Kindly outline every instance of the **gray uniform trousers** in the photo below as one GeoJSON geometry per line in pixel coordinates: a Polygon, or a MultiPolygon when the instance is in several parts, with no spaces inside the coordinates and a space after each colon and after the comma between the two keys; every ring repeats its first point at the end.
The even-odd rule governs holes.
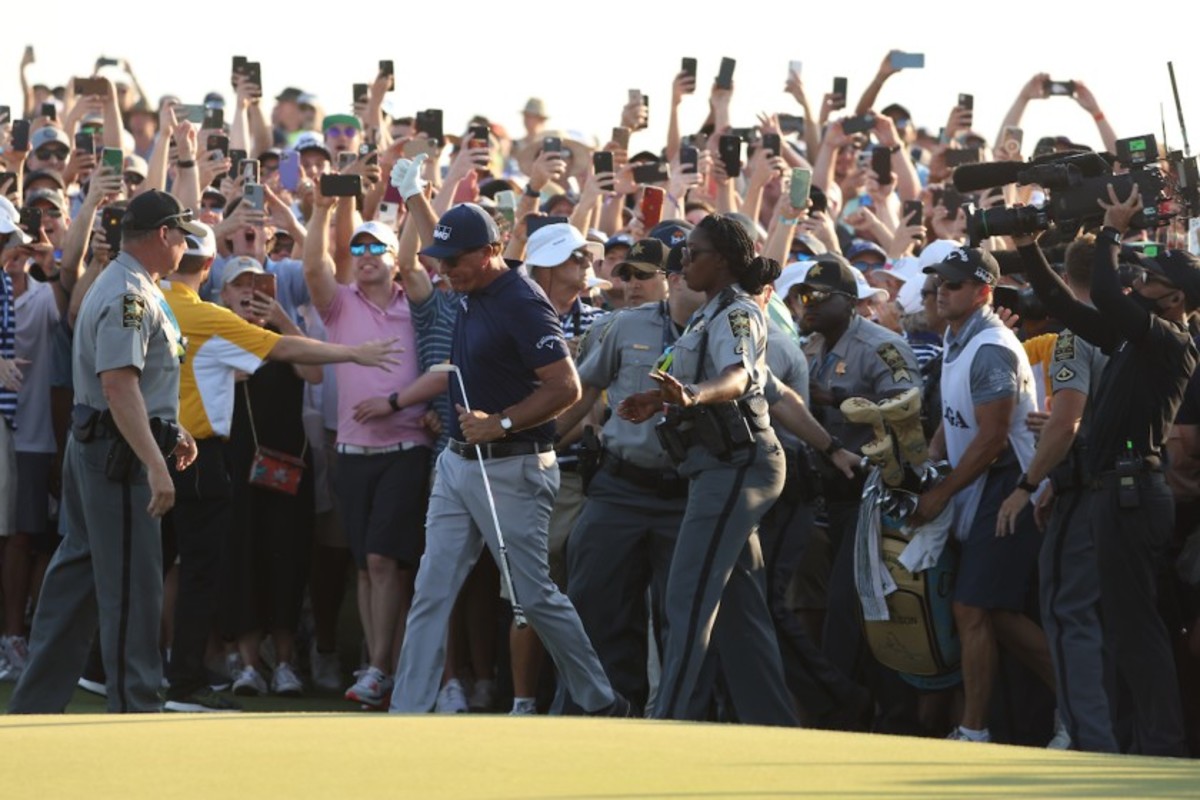
{"type": "Polygon", "coordinates": [[[1146,472],[1136,477],[1140,504],[1136,509],[1120,509],[1115,476],[1105,475],[1099,488],[1088,492],[1090,523],[1094,532],[1100,579],[1100,594],[1109,696],[1115,719],[1126,716],[1116,707],[1117,681],[1129,689],[1133,730],[1130,752],[1143,755],[1186,756],[1180,695],[1170,639],[1157,609],[1157,583],[1166,566],[1166,549],[1173,531],[1174,508],[1172,495],[1161,472],[1146,472]]]}
{"type": "Polygon", "coordinates": [[[1072,738],[1075,749],[1096,752],[1118,752],[1108,698],[1104,686],[1103,638],[1099,611],[1100,589],[1096,552],[1085,491],[1067,490],[1056,495],[1039,556],[1039,593],[1042,621],[1054,669],[1060,719],[1072,738]]]}
{"type": "Polygon", "coordinates": [[[571,533],[567,550],[568,570],[568,594],[615,690],[640,709],[645,707],[650,692],[647,674],[648,620],[652,612],[660,637],[663,632],[661,606],[673,551],[686,504],[685,498],[662,498],[602,469],[592,480],[585,505],[571,533]],[[656,606],[648,609],[647,588],[656,606]]]}
{"type": "Polygon", "coordinates": [[[84,444],[70,437],[64,456],[62,517],[64,536],[48,567],[32,627],[30,660],[9,703],[9,713],[61,713],[72,697],[88,655],[98,621],[107,683],[107,707],[112,713],[161,711],[162,662],[158,646],[162,601],[162,550],[160,522],[146,512],[151,495],[143,467],[130,484],[117,484],[103,476],[107,453],[113,439],[103,438],[84,444]]]}
{"type": "MultiPolygon", "coordinates": [[[[449,617],[460,589],[486,543],[498,562],[499,550],[479,463],[445,449],[438,458],[436,476],[427,512],[425,553],[421,559],[389,710],[400,713],[423,713],[433,711],[441,682],[449,617]]],[[[601,710],[614,702],[615,696],[573,606],[550,579],[548,565],[548,525],[560,479],[554,452],[485,460],[486,467],[510,563],[515,592],[533,629],[537,632],[572,697],[588,712],[601,710]]]]}
{"type": "Polygon", "coordinates": [[[741,722],[752,724],[797,725],[793,703],[785,684],[781,657],[766,597],[762,556],[756,532],[758,522],[782,492],[785,468],[783,451],[772,431],[755,433],[755,446],[736,450],[728,462],[719,461],[701,447],[693,446],[679,471],[691,479],[688,504],[671,565],[665,604],[667,623],[662,678],[654,716],[669,719],[691,719],[706,704],[711,685],[700,677],[712,645],[720,654],[720,667],[735,714],[741,722]]]}

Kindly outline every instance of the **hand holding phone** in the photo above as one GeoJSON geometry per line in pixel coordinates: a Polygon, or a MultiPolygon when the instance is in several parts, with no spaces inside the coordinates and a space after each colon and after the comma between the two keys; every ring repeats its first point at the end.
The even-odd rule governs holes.
{"type": "MultiPolygon", "coordinates": [[[[593,171],[595,175],[610,174],[615,172],[615,167],[613,153],[609,151],[602,150],[593,152],[593,171]]],[[[601,189],[605,191],[613,191],[613,179],[609,178],[601,184],[601,189]]]]}
{"type": "Polygon", "coordinates": [[[723,57],[721,61],[716,83],[717,89],[732,89],[733,76],[736,65],[736,60],[728,57],[723,57]]]}
{"type": "Polygon", "coordinates": [[[830,110],[840,110],[846,108],[846,99],[848,87],[848,82],[846,77],[835,77],[833,82],[831,102],[830,110]]]}
{"type": "Polygon", "coordinates": [[[643,191],[640,209],[643,227],[648,230],[661,223],[665,194],[665,189],[655,186],[645,186],[643,191]]]}
{"type": "Polygon", "coordinates": [[[812,171],[808,168],[793,168],[789,190],[789,201],[792,208],[798,210],[803,210],[807,208],[811,191],[812,179],[812,171]]]}

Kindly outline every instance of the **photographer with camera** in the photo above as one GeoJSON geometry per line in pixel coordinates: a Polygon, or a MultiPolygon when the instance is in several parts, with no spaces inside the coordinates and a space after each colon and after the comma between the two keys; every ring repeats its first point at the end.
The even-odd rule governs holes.
{"type": "Polygon", "coordinates": [[[1129,718],[1132,729],[1126,751],[1145,755],[1182,756],[1186,753],[1180,699],[1170,640],[1157,610],[1157,586],[1173,527],[1174,503],[1161,468],[1164,442],[1199,356],[1186,324],[1200,304],[1200,261],[1183,251],[1159,250],[1154,257],[1141,259],[1145,271],[1135,280],[1132,293],[1124,295],[1117,271],[1117,258],[1122,238],[1143,211],[1141,194],[1135,186],[1123,200],[1110,183],[1107,202],[1097,201],[1105,213],[1096,244],[1091,296],[1094,308],[1071,296],[1069,289],[1051,270],[1031,235],[1014,237],[1031,282],[1050,313],[1111,357],[1096,394],[1087,457],[1083,466],[1085,491],[1082,503],[1094,537],[1099,571],[1100,616],[1104,629],[1105,674],[1115,719],[1129,718]],[[1116,690],[1118,680],[1129,690],[1131,706],[1123,709],[1116,690]]]}

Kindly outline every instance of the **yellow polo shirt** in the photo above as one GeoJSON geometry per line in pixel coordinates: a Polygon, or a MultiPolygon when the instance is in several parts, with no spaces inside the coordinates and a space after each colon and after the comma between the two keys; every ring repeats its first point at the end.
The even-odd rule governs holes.
{"type": "Polygon", "coordinates": [[[181,283],[161,281],[159,285],[185,339],[185,355],[181,366],[179,422],[197,439],[229,436],[234,406],[235,377],[237,372],[252,373],[258,369],[279,339],[280,335],[246,321],[228,309],[202,300],[192,289],[181,283]]]}

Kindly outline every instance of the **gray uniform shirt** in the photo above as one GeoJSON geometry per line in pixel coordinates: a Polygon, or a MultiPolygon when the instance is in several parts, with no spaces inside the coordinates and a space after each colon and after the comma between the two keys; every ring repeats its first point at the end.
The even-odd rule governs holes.
{"type": "Polygon", "coordinates": [[[910,347],[903,337],[878,324],[854,315],[845,333],[832,348],[827,348],[823,335],[815,332],[805,343],[804,351],[809,360],[809,370],[813,382],[822,389],[833,392],[837,401],[835,406],[814,406],[813,413],[829,433],[840,438],[849,449],[856,451],[873,438],[871,426],[847,423],[838,408],[842,400],[850,397],[863,396],[876,400],[895,395],[912,387],[920,387],[921,379],[917,361],[910,347]]]}
{"type": "MultiPolygon", "coordinates": [[[[1051,387],[1052,396],[1065,389],[1071,389],[1082,393],[1090,399],[1096,397],[1101,375],[1109,359],[1099,348],[1065,328],[1057,337],[1050,367],[1051,387]]],[[[1076,438],[1076,443],[1085,442],[1091,423],[1092,402],[1087,402],[1076,438]]]]}
{"type": "MultiPolygon", "coordinates": [[[[803,353],[791,334],[778,326],[774,321],[768,318],[768,344],[766,356],[770,372],[781,382],[801,396],[806,406],[810,404],[809,379],[808,365],[803,353]]],[[[802,444],[800,439],[781,425],[773,424],[774,429],[782,444],[790,450],[798,449],[802,444]]],[[[779,392],[773,392],[769,382],[765,393],[769,403],[774,404],[778,399],[779,392]]]]}
{"type": "Polygon", "coordinates": [[[140,388],[148,415],[174,421],[178,417],[180,361],[184,348],[179,329],[161,293],[143,266],[129,254],[122,252],[103,271],[86,295],[76,321],[73,351],[73,375],[76,403],[103,410],[109,407],[102,390],[99,373],[131,366],[138,370],[140,388]]]}
{"type": "Polygon", "coordinates": [[[577,367],[581,382],[589,386],[607,390],[607,405],[614,410],[603,428],[605,450],[620,458],[644,468],[664,471],[673,470],[673,466],[658,442],[654,429],[661,415],[640,424],[624,421],[615,412],[615,408],[629,395],[659,388],[649,376],[659,358],[675,339],[675,329],[665,302],[653,302],[621,311],[592,327],[580,347],[580,361],[577,367]]]}
{"type": "Polygon", "coordinates": [[[739,286],[735,284],[721,292],[700,309],[672,348],[669,373],[683,383],[703,382],[717,377],[730,366],[741,365],[750,379],[744,397],[762,393],[767,375],[766,355],[767,345],[767,331],[764,317],[754,300],[739,286]],[[702,345],[705,349],[704,360],[700,363],[702,345]],[[707,333],[707,346],[703,345],[707,333]]]}

